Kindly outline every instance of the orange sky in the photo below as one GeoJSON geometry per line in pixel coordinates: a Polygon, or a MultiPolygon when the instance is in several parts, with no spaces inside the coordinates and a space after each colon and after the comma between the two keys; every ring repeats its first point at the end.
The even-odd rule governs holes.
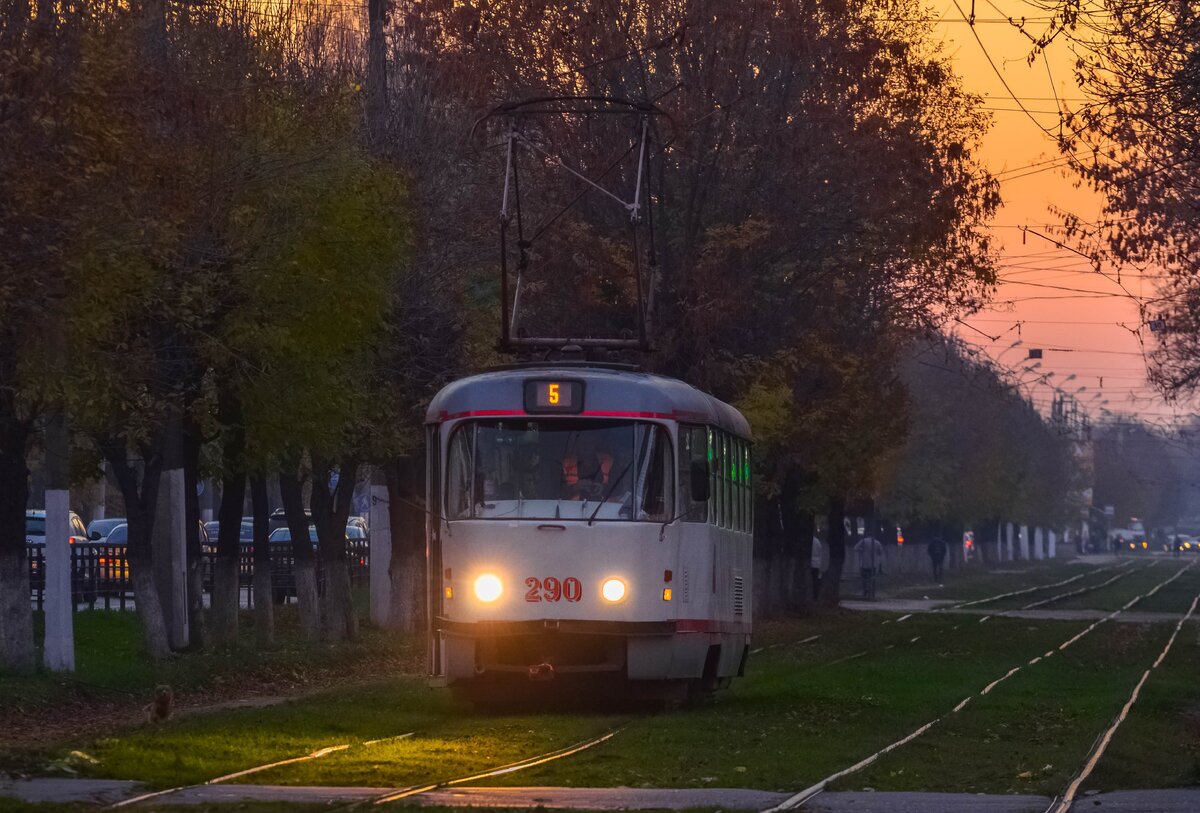
{"type": "MultiPolygon", "coordinates": [[[[1149,329],[1142,329],[1138,306],[1117,284],[1096,273],[1087,260],[1032,233],[1050,234],[1058,220],[1051,207],[1068,210],[1091,222],[1100,214],[1100,198],[1061,170],[1062,158],[1052,134],[1058,134],[1059,108],[1078,103],[1082,94],[1072,75],[1073,58],[1065,45],[1054,44],[1045,57],[1029,65],[1030,41],[1006,19],[1025,17],[1028,31],[1036,35],[1045,29],[1046,12],[1022,0],[976,0],[974,34],[963,18],[971,13],[971,0],[931,0],[931,15],[941,21],[935,29],[968,89],[984,97],[995,121],[982,150],[986,165],[1000,177],[1004,202],[992,225],[1001,254],[1001,284],[990,307],[954,330],[962,339],[982,346],[1005,366],[1019,370],[1028,365],[1026,348],[1043,348],[1041,366],[1020,376],[1031,383],[1034,400],[1046,412],[1054,384],[1068,393],[1086,387],[1076,396],[1095,422],[1103,420],[1100,403],[1113,412],[1136,412],[1148,421],[1163,423],[1179,411],[1165,404],[1146,383],[1140,336],[1149,341],[1149,329]],[[1096,292],[1087,295],[1046,285],[1096,292]],[[1054,373],[1043,383],[1037,380],[1043,373],[1054,373]]],[[[1125,289],[1136,296],[1151,296],[1154,285],[1130,269],[1120,270],[1125,289]]],[[[1117,268],[1103,266],[1104,271],[1115,275],[1117,268]]]]}

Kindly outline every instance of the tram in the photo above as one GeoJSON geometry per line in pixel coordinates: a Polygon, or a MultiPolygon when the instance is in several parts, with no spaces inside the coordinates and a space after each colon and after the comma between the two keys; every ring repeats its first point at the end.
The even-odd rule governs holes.
{"type": "Polygon", "coordinates": [[[636,693],[697,696],[726,686],[744,671],[751,637],[752,545],[751,432],[738,410],[682,382],[616,365],[563,362],[525,365],[481,374],[451,383],[432,400],[427,413],[428,489],[427,543],[431,681],[481,703],[511,693],[597,680],[636,693]]]}

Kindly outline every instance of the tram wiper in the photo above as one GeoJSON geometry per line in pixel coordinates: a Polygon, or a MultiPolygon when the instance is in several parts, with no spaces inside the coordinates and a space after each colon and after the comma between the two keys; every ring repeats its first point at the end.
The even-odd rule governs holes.
{"type": "Polygon", "coordinates": [[[599,511],[607,501],[616,487],[623,479],[625,475],[633,464],[632,458],[617,478],[613,479],[592,513],[589,518],[588,525],[592,525],[599,511]]]}

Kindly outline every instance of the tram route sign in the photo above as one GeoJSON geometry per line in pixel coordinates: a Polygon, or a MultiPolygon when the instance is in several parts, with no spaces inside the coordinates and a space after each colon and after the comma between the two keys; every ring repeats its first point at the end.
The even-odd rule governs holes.
{"type": "Polygon", "coordinates": [[[582,412],[584,404],[584,383],[578,380],[562,379],[532,379],[526,381],[524,397],[526,413],[535,414],[544,413],[557,414],[577,414],[582,412]]]}

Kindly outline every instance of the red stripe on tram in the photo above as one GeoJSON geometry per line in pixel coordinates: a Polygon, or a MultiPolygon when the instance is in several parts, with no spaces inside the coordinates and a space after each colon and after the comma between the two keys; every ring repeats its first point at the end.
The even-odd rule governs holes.
{"type": "MultiPolygon", "coordinates": [[[[667,420],[674,420],[677,416],[672,413],[641,411],[610,411],[592,410],[573,414],[567,413],[556,415],[537,414],[536,417],[562,417],[627,418],[667,420]]],[[[492,417],[534,416],[532,414],[520,409],[493,409],[489,410],[472,410],[455,413],[442,412],[439,416],[440,421],[456,420],[465,418],[492,417]]]]}
{"type": "Polygon", "coordinates": [[[527,414],[524,410],[502,409],[494,409],[490,410],[471,410],[451,414],[446,412],[442,412],[439,417],[441,421],[454,420],[463,418],[484,417],[523,416],[527,414]]]}

